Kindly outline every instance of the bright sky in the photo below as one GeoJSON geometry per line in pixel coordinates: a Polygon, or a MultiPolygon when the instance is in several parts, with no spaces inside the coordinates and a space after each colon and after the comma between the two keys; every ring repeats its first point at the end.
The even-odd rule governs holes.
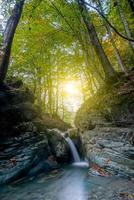
{"type": "Polygon", "coordinates": [[[1,29],[3,25],[3,21],[2,8],[2,0],[0,0],[0,34],[2,30],[1,29]]]}
{"type": "Polygon", "coordinates": [[[63,84],[63,90],[65,94],[65,98],[64,102],[67,107],[69,111],[74,112],[76,112],[80,106],[82,102],[82,100],[81,85],[79,81],[69,81],[63,84]]]}
{"type": "Polygon", "coordinates": [[[2,0],[0,0],[0,19],[2,18],[2,14],[1,16],[2,12],[1,14],[2,10],[2,0]]]}

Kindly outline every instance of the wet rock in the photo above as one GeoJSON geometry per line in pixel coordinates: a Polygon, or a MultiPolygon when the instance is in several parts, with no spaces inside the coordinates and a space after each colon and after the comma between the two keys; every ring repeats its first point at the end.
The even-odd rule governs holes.
{"type": "Polygon", "coordinates": [[[134,150],[133,146],[129,143],[129,141],[124,140],[123,142],[122,137],[127,132],[132,131],[132,129],[128,128],[113,128],[108,127],[110,128],[96,128],[93,130],[85,131],[83,135],[82,133],[81,136],[82,142],[85,148],[85,154],[90,161],[94,162],[103,167],[110,169],[114,171],[118,174],[129,177],[134,176],[134,161],[132,157],[132,155],[134,150]]]}
{"type": "Polygon", "coordinates": [[[32,168],[31,169],[28,173],[28,176],[35,176],[39,174],[40,173],[45,172],[49,172],[50,171],[58,168],[58,163],[56,161],[52,161],[52,159],[50,162],[49,158],[45,160],[43,160],[36,165],[32,168]]]}
{"type": "Polygon", "coordinates": [[[47,134],[49,146],[50,146],[52,154],[56,157],[58,161],[64,163],[64,162],[68,162],[70,159],[70,150],[67,143],[66,142],[61,133],[61,132],[56,129],[51,129],[53,130],[49,130],[49,132],[47,134]]]}
{"type": "Polygon", "coordinates": [[[54,169],[59,163],[64,162],[68,162],[69,154],[69,150],[67,145],[61,135],[58,131],[48,131],[44,125],[41,116],[41,112],[34,106],[33,101],[33,97],[29,90],[24,88],[18,89],[11,88],[8,90],[4,90],[0,91],[0,128],[1,126],[0,135],[0,184],[8,183],[15,180],[28,175],[35,175],[43,171],[48,171],[54,169]],[[53,157],[53,160],[49,159],[53,157]]]}
{"type": "Polygon", "coordinates": [[[96,163],[102,167],[112,170],[116,174],[128,177],[130,178],[134,176],[134,115],[134,86],[132,82],[128,81],[126,88],[126,83],[122,82],[119,83],[115,86],[109,87],[105,86],[98,91],[93,98],[91,98],[85,102],[77,112],[75,121],[76,127],[78,127],[80,131],[81,140],[84,148],[84,153],[87,158],[92,162],[96,163]],[[90,126],[92,124],[96,126],[91,130],[90,126]]]}
{"type": "Polygon", "coordinates": [[[134,184],[130,181],[127,180],[123,181],[119,179],[115,181],[110,181],[105,187],[101,186],[103,187],[98,187],[92,191],[88,197],[88,199],[106,200],[132,200],[134,199],[134,195],[133,190],[134,184]]]}
{"type": "Polygon", "coordinates": [[[35,165],[45,159],[47,160],[47,159],[51,154],[50,149],[48,145],[48,141],[46,137],[47,136],[37,135],[35,138],[31,133],[31,137],[30,141],[25,140],[26,137],[22,136],[23,137],[19,136],[19,140],[14,140],[16,147],[12,147],[13,144],[11,142],[9,146],[4,149],[3,153],[4,159],[2,159],[2,155],[0,155],[1,168],[0,169],[0,184],[9,182],[21,177],[27,174],[30,169],[35,165]],[[34,137],[34,141],[33,138],[34,137]]]}

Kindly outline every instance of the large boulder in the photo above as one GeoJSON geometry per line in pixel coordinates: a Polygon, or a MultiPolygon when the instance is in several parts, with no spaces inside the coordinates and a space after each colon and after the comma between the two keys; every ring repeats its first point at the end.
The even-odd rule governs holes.
{"type": "Polygon", "coordinates": [[[49,145],[52,153],[56,158],[58,162],[62,163],[67,162],[69,162],[70,158],[70,150],[68,145],[62,134],[62,132],[57,129],[52,129],[50,130],[49,130],[47,134],[48,142],[49,145]]]}

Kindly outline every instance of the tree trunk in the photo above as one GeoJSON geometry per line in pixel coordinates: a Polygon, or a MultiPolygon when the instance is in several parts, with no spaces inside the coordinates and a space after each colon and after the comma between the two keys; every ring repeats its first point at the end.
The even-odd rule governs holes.
{"type": "MultiPolygon", "coordinates": [[[[84,38],[81,32],[79,35],[80,38],[81,36],[81,38],[80,42],[82,47],[85,59],[86,67],[87,65],[90,69],[91,74],[92,72],[92,75],[94,75],[100,84],[102,82],[103,78],[102,74],[101,74],[96,66],[96,58],[94,53],[95,53],[92,45],[90,41],[90,38],[87,31],[86,36],[84,34],[84,38]],[[89,44],[92,47],[90,48],[89,49],[89,44]],[[89,52],[90,49],[90,54],[89,52]]],[[[82,23],[84,22],[82,18],[82,23]]]]}
{"type": "Polygon", "coordinates": [[[56,105],[55,111],[58,116],[59,101],[59,74],[58,69],[57,67],[56,76],[56,80],[57,78],[56,83],[56,98],[55,96],[56,100],[56,104],[55,107],[56,105]]]}
{"type": "Polygon", "coordinates": [[[63,86],[61,89],[61,99],[62,113],[62,120],[64,121],[65,114],[64,101],[63,90],[63,86]]]}
{"type": "Polygon", "coordinates": [[[48,93],[48,102],[49,108],[49,112],[52,116],[53,112],[53,106],[52,101],[53,103],[52,94],[52,81],[51,74],[48,81],[49,82],[48,93]]]}
{"type": "MultiPolygon", "coordinates": [[[[116,0],[118,12],[119,12],[120,19],[123,25],[125,31],[128,38],[132,38],[131,32],[129,28],[128,23],[123,12],[120,2],[120,0],[116,0]]],[[[133,51],[134,51],[134,42],[130,41],[129,42],[129,43],[133,51]]]]}
{"type": "MultiPolygon", "coordinates": [[[[115,54],[118,64],[122,71],[126,73],[127,71],[126,67],[124,65],[121,57],[119,52],[118,48],[117,48],[113,38],[112,35],[109,25],[105,22],[105,20],[103,20],[104,22],[104,25],[106,29],[109,36],[109,38],[113,47],[115,54]]],[[[96,0],[98,1],[98,4],[102,13],[104,14],[103,9],[101,3],[101,1],[100,0],[96,0]]]]}
{"type": "Polygon", "coordinates": [[[84,22],[88,31],[88,33],[90,37],[91,42],[100,61],[102,65],[105,75],[106,80],[109,81],[109,79],[113,79],[114,78],[115,80],[116,76],[117,76],[115,71],[109,61],[104,51],[103,47],[102,47],[97,35],[95,28],[93,24],[89,18],[87,18],[88,14],[87,10],[82,0],[77,0],[80,8],[83,19],[84,22]]]}
{"type": "Polygon", "coordinates": [[[10,57],[12,44],[15,32],[20,19],[22,13],[23,7],[25,0],[19,0],[18,2],[17,0],[11,15],[9,19],[8,20],[4,33],[3,38],[2,49],[2,53],[3,51],[0,65],[0,82],[3,82],[6,76],[8,68],[10,57]]]}

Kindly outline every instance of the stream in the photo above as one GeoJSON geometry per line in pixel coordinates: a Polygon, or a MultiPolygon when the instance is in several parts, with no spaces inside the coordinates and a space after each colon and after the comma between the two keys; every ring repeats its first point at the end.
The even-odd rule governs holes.
{"type": "Polygon", "coordinates": [[[17,181],[9,185],[4,186],[0,188],[0,199],[3,200],[57,200],[86,200],[90,199],[89,195],[93,190],[94,189],[100,187],[107,187],[110,183],[115,182],[119,179],[118,178],[112,177],[99,177],[88,176],[88,169],[83,167],[73,166],[72,165],[56,170],[55,170],[47,174],[41,174],[36,177],[17,181]]]}
{"type": "Polygon", "coordinates": [[[116,192],[117,196],[125,188],[127,192],[131,182],[129,183],[125,180],[121,178],[113,176],[109,177],[92,176],[88,173],[89,168],[89,164],[86,162],[81,162],[80,157],[74,144],[68,136],[66,139],[70,147],[74,161],[72,165],[65,166],[59,169],[57,169],[48,173],[43,173],[35,177],[27,177],[16,181],[10,184],[0,187],[0,200],[91,200],[98,199],[108,200],[112,199],[117,200],[117,197],[113,197],[116,192]],[[100,193],[99,189],[103,189],[100,193]],[[127,184],[127,187],[124,185],[127,184]]]}

